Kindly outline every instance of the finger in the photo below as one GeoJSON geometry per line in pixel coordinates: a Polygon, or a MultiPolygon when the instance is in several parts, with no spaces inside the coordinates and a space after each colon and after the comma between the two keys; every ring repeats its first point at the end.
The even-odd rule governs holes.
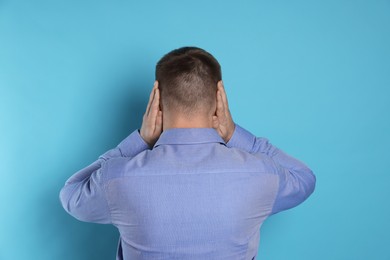
{"type": "Polygon", "coordinates": [[[226,110],[227,109],[224,102],[223,101],[223,95],[221,91],[219,92],[220,100],[221,112],[220,116],[219,116],[222,122],[226,122],[225,121],[227,117],[227,113],[226,110]]]}
{"type": "MultiPolygon", "coordinates": [[[[152,106],[154,104],[156,103],[154,103],[157,98],[157,107],[158,107],[157,109],[159,110],[160,94],[160,90],[158,88],[158,81],[155,81],[154,84],[154,88],[153,86],[154,92],[154,97],[152,102],[152,106]]],[[[152,109],[152,108],[153,107],[149,108],[152,109]]],[[[155,104],[154,106],[156,106],[155,104]]]]}
{"type": "Polygon", "coordinates": [[[157,131],[159,134],[162,130],[162,121],[163,123],[162,116],[162,111],[160,111],[162,110],[158,111],[156,122],[156,126],[155,131],[157,131]]]}
{"type": "Polygon", "coordinates": [[[160,94],[159,96],[159,91],[156,87],[155,92],[155,93],[151,106],[150,105],[149,117],[151,118],[152,122],[155,122],[159,109],[159,102],[160,94]]]}
{"type": "Polygon", "coordinates": [[[219,118],[220,117],[224,115],[223,107],[223,104],[220,90],[218,90],[217,93],[217,107],[216,114],[219,118]]]}
{"type": "Polygon", "coordinates": [[[221,85],[222,99],[225,106],[228,111],[228,103],[227,96],[225,91],[223,82],[221,80],[221,85]]]}
{"type": "MultiPolygon", "coordinates": [[[[223,104],[225,116],[227,118],[231,117],[229,108],[227,102],[226,104],[226,100],[222,102],[223,104]]],[[[222,94],[222,98],[223,100],[223,96],[222,94]]]]}
{"type": "Polygon", "coordinates": [[[155,83],[150,94],[149,100],[147,106],[145,114],[148,115],[149,113],[150,107],[153,101],[153,99],[156,87],[156,81],[155,83]]]}

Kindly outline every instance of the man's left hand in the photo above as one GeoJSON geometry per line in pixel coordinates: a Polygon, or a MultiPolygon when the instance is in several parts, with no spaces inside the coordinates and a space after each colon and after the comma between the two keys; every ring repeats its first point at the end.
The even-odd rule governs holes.
{"type": "Polygon", "coordinates": [[[228,104],[227,97],[222,81],[217,82],[217,105],[216,114],[213,118],[213,128],[216,129],[219,134],[223,139],[226,143],[230,140],[234,132],[235,128],[235,124],[233,121],[229,108],[228,104]]]}
{"type": "Polygon", "coordinates": [[[159,105],[160,99],[160,95],[158,87],[158,81],[155,81],[154,86],[151,92],[149,100],[143,119],[142,125],[140,131],[140,135],[151,148],[155,143],[159,137],[162,132],[162,112],[159,105]]]}

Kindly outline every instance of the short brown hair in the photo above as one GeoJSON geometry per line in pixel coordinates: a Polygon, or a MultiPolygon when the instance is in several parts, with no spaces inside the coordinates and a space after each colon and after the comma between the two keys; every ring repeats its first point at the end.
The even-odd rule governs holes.
{"type": "Polygon", "coordinates": [[[217,84],[222,78],[220,65],[216,59],[209,53],[201,48],[193,47],[183,47],[174,50],[163,56],[158,62],[156,66],[156,79],[159,83],[162,107],[172,111],[179,111],[188,116],[200,111],[208,111],[216,98],[217,84]]]}

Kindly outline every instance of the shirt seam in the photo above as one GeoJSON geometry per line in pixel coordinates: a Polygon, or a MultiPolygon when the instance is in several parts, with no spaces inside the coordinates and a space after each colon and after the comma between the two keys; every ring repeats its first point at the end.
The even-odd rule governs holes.
{"type": "MultiPolygon", "coordinates": [[[[220,174],[237,173],[242,174],[249,173],[274,175],[276,176],[278,175],[272,172],[271,172],[245,171],[234,171],[230,172],[204,172],[184,173],[177,173],[171,174],[157,175],[159,174],[151,175],[138,175],[124,176],[120,176],[111,178],[103,180],[108,183],[109,182],[112,180],[121,178],[140,177],[147,177],[164,176],[189,175],[209,174],[220,174]]],[[[279,185],[279,181],[278,184],[279,185]]],[[[279,190],[279,186],[278,187],[279,190]]]]}

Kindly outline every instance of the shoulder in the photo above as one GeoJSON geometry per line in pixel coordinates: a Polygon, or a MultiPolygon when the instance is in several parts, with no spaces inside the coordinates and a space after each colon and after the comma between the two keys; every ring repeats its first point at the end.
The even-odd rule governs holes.
{"type": "Polygon", "coordinates": [[[241,167],[245,166],[249,170],[259,173],[276,174],[277,172],[277,166],[273,160],[267,155],[263,153],[250,153],[246,151],[239,148],[228,147],[224,146],[223,149],[226,155],[231,158],[227,161],[229,161],[237,167],[241,167]]]}
{"type": "Polygon", "coordinates": [[[129,174],[135,172],[130,169],[139,168],[141,167],[149,160],[147,159],[150,155],[150,151],[152,150],[145,150],[133,157],[117,157],[106,160],[102,166],[102,168],[104,172],[105,178],[103,178],[107,181],[108,181],[115,178],[122,177],[129,174]]]}

